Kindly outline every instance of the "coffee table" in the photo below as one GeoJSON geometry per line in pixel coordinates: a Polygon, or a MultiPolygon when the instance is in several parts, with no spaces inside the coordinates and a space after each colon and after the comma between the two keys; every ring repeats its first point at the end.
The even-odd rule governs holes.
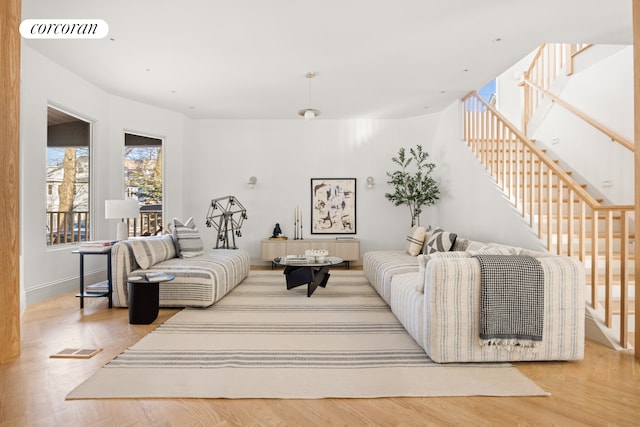
{"type": "Polygon", "coordinates": [[[307,284],[307,295],[309,298],[318,287],[325,287],[330,276],[329,269],[332,266],[343,262],[342,258],[326,256],[322,262],[317,262],[310,258],[301,257],[297,258],[288,258],[286,257],[274,259],[274,263],[285,267],[284,272],[287,288],[289,290],[302,285],[307,284]]]}

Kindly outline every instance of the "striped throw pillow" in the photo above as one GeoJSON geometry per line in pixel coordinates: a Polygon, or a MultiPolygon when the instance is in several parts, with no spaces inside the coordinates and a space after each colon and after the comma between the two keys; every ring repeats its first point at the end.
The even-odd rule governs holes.
{"type": "Polygon", "coordinates": [[[184,224],[175,218],[174,219],[173,235],[175,240],[179,258],[190,258],[200,255],[204,253],[203,243],[198,230],[191,216],[184,224]]]}
{"type": "Polygon", "coordinates": [[[419,226],[414,226],[410,231],[406,238],[407,242],[406,249],[409,255],[416,256],[422,251],[423,246],[425,239],[426,231],[425,227],[419,226]]]}
{"type": "Polygon", "coordinates": [[[132,250],[137,263],[142,269],[147,269],[161,261],[176,257],[176,250],[172,235],[163,235],[159,237],[152,237],[132,240],[131,243],[132,250]]]}

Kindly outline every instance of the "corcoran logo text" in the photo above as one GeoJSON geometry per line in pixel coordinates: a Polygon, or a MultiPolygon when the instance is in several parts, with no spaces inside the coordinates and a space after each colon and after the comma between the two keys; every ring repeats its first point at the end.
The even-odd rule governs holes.
{"type": "Polygon", "coordinates": [[[20,32],[22,36],[27,39],[100,39],[105,37],[108,33],[109,29],[108,25],[104,20],[98,19],[25,19],[20,26],[20,32]]]}

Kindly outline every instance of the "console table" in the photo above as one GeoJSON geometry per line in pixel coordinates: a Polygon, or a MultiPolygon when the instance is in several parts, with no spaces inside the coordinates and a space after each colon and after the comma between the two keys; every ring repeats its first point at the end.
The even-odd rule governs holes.
{"type": "Polygon", "coordinates": [[[266,239],[261,241],[261,260],[272,262],[272,269],[274,265],[272,261],[276,258],[282,258],[288,255],[302,255],[308,249],[324,249],[328,251],[329,255],[341,258],[346,264],[348,269],[350,261],[356,261],[360,260],[360,239],[333,239],[325,238],[323,239],[274,240],[266,239]]]}

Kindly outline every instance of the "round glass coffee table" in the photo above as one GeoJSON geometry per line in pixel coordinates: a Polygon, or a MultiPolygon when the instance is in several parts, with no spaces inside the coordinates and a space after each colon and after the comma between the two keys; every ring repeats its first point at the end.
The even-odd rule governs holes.
{"type": "Polygon", "coordinates": [[[315,257],[288,257],[276,258],[273,262],[277,265],[284,266],[284,274],[286,279],[287,290],[306,284],[307,286],[307,295],[309,298],[318,287],[325,287],[330,276],[329,271],[331,266],[343,263],[342,259],[338,257],[327,256],[317,262],[315,257]]]}

